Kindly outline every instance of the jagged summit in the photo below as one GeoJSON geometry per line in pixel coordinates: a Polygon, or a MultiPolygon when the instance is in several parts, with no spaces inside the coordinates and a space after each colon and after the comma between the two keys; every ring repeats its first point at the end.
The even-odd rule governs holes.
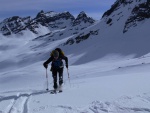
{"type": "Polygon", "coordinates": [[[80,24],[81,22],[93,24],[95,21],[95,20],[90,17],[88,17],[86,13],[83,11],[79,13],[79,14],[73,23],[73,26],[80,24]]]}
{"type": "Polygon", "coordinates": [[[75,20],[75,17],[67,11],[59,13],[54,11],[44,12],[42,9],[37,15],[36,17],[32,19],[30,16],[22,18],[23,17],[15,16],[6,19],[2,22],[0,24],[0,30],[3,35],[20,34],[22,34],[22,31],[27,30],[28,30],[34,33],[38,34],[38,33],[40,26],[46,27],[47,28],[52,31],[53,30],[58,30],[63,29],[68,27],[72,27],[81,24],[79,23],[83,23],[87,25],[81,25],[84,26],[89,26],[95,22],[95,20],[87,16],[83,11],[79,14],[77,18],[75,20]]]}
{"type": "Polygon", "coordinates": [[[43,18],[47,19],[47,22],[49,22],[57,20],[61,18],[62,19],[69,19],[74,20],[75,19],[73,15],[68,12],[65,12],[59,13],[52,11],[48,12],[44,12],[42,9],[42,11],[38,13],[35,19],[37,19],[37,20],[41,18],[43,18]]]}
{"type": "Polygon", "coordinates": [[[62,28],[66,27],[67,25],[66,26],[65,21],[69,21],[70,25],[74,19],[75,19],[73,15],[72,15],[68,12],[57,13],[53,11],[48,12],[44,12],[42,9],[42,11],[38,13],[36,17],[33,19],[42,25],[53,29],[62,28]]]}
{"type": "Polygon", "coordinates": [[[80,19],[85,17],[86,19],[87,17],[87,16],[85,12],[83,11],[81,12],[80,12],[76,19],[80,19]]]}
{"type": "Polygon", "coordinates": [[[52,17],[57,15],[60,14],[53,11],[48,12],[44,12],[42,9],[37,15],[36,18],[43,17],[52,17]]]}
{"type": "Polygon", "coordinates": [[[1,31],[3,35],[9,35],[14,34],[21,33],[21,31],[29,29],[27,30],[29,30],[33,32],[33,33],[37,33],[38,32],[34,29],[38,27],[38,24],[32,20],[30,16],[22,18],[23,17],[15,16],[14,16],[6,19],[2,22],[0,24],[1,31]]]}

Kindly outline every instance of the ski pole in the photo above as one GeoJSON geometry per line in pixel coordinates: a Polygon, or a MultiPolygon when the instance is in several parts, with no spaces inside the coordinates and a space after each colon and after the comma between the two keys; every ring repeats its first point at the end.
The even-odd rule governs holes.
{"type": "Polygon", "coordinates": [[[48,79],[47,68],[46,69],[46,73],[47,85],[47,90],[46,88],[47,92],[49,90],[48,87],[48,79]]]}
{"type": "Polygon", "coordinates": [[[67,67],[68,78],[70,78],[68,69],[67,67]]]}
{"type": "Polygon", "coordinates": [[[71,88],[70,78],[68,69],[67,67],[68,78],[70,86],[71,88]]]}

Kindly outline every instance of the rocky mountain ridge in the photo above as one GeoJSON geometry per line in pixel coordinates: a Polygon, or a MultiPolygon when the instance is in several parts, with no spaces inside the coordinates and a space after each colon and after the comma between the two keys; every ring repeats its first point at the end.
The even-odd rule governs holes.
{"type": "Polygon", "coordinates": [[[0,32],[4,35],[18,34],[22,34],[22,31],[27,30],[28,30],[36,34],[38,34],[38,30],[37,29],[41,27],[45,27],[52,31],[53,30],[58,30],[66,28],[72,26],[74,27],[78,25],[83,22],[84,23],[89,23],[89,25],[93,24],[95,21],[95,20],[89,17],[83,12],[80,13],[76,18],[71,14],[69,12],[57,13],[52,11],[48,12],[44,12],[42,9],[33,20],[30,16],[22,18],[23,17],[15,16],[11,17],[6,19],[0,23],[0,32]]]}
{"type": "MultiPolygon", "coordinates": [[[[104,13],[100,22],[98,23],[99,25],[94,26],[91,29],[81,33],[73,38],[71,38],[63,45],[71,45],[76,43],[74,42],[78,43],[87,39],[93,36],[93,34],[96,38],[96,35],[101,34],[102,34],[102,29],[105,29],[107,32],[108,28],[106,27],[109,27],[109,29],[120,27],[122,30],[121,32],[124,34],[129,31],[130,31],[130,29],[135,27],[139,25],[138,24],[142,23],[142,21],[145,21],[149,19],[150,17],[150,0],[116,0],[116,1],[111,7],[111,8],[104,13]]],[[[112,31],[115,29],[111,30],[112,31]]],[[[118,34],[120,33],[119,31],[118,34]]],[[[117,32],[116,30],[115,32],[117,32]]]]}
{"type": "Polygon", "coordinates": [[[116,14],[118,15],[114,15],[114,13],[122,9],[127,9],[128,13],[129,11],[130,13],[125,21],[124,26],[123,33],[127,32],[131,27],[134,27],[138,25],[136,24],[143,20],[148,19],[150,18],[150,0],[117,0],[112,6],[111,8],[104,13],[102,17],[105,18],[106,18],[106,24],[110,25],[111,26],[113,22],[114,18],[115,20],[115,16],[116,16],[120,17],[116,20],[119,21],[123,16],[127,16],[124,14],[123,15],[123,10],[118,13],[116,14]]]}
{"type": "MultiPolygon", "coordinates": [[[[82,48],[83,52],[82,53],[86,51],[86,57],[87,55],[89,59],[93,59],[93,57],[97,58],[97,59],[101,58],[106,55],[111,54],[116,54],[128,56],[129,55],[136,57],[138,57],[146,54],[150,52],[148,48],[149,48],[149,40],[150,32],[149,34],[150,14],[150,1],[148,0],[117,0],[108,11],[105,12],[100,21],[95,24],[95,25],[91,26],[83,31],[81,31],[76,35],[68,39],[63,45],[75,51],[82,48]],[[91,55],[91,52],[87,51],[87,48],[94,49],[92,50],[93,54],[97,53],[96,56],[91,55]],[[73,48],[76,47],[76,49],[73,48]]],[[[79,61],[79,62],[84,60],[84,57],[79,61]]],[[[88,59],[87,61],[84,62],[88,62],[88,59]]]]}

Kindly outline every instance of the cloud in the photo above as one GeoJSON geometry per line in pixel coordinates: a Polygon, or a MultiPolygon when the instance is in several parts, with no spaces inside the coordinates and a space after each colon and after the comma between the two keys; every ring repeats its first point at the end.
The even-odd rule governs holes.
{"type": "Polygon", "coordinates": [[[34,0],[13,0],[13,2],[10,0],[0,0],[2,1],[0,5],[0,10],[6,11],[23,10],[28,10],[43,9],[41,8],[48,9],[71,9],[73,10],[75,8],[82,8],[89,7],[87,8],[101,7],[105,7],[113,5],[111,4],[116,0],[94,0],[94,3],[93,0],[38,0],[40,1],[34,0]],[[10,3],[11,1],[11,5],[10,3]]]}
{"type": "Polygon", "coordinates": [[[24,15],[28,16],[37,15],[34,13],[38,13],[41,10],[47,11],[51,11],[62,12],[67,11],[71,12],[75,14],[78,12],[79,13],[81,11],[85,11],[87,13],[93,13],[97,14],[98,11],[100,14],[110,8],[111,6],[116,0],[81,0],[12,0],[1,0],[0,7],[0,12],[1,18],[4,17],[9,17],[13,15],[24,15]]]}

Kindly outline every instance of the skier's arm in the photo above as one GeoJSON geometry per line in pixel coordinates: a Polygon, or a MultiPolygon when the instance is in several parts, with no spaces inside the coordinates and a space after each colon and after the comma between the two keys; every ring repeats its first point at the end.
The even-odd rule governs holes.
{"type": "Polygon", "coordinates": [[[51,56],[47,61],[43,63],[43,65],[46,69],[48,66],[48,65],[53,59],[51,56]]]}
{"type": "Polygon", "coordinates": [[[62,56],[62,59],[64,59],[66,64],[66,68],[68,68],[68,57],[64,56],[62,56]]]}

